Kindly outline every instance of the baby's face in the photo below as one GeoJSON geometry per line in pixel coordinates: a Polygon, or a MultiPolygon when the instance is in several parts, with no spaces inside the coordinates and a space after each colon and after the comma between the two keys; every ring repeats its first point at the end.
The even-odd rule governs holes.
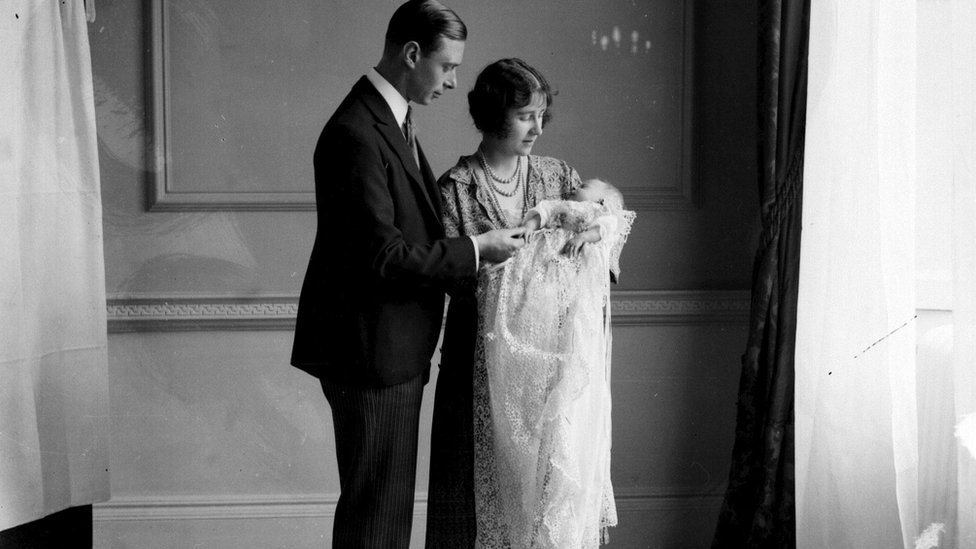
{"type": "Polygon", "coordinates": [[[585,180],[582,184],[580,188],[575,192],[574,197],[576,201],[597,202],[605,198],[606,196],[606,184],[599,180],[585,180]]]}

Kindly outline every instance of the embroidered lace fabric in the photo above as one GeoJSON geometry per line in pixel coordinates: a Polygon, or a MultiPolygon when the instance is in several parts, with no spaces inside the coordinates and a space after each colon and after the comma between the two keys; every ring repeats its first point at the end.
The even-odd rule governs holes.
{"type": "MultiPolygon", "coordinates": [[[[548,228],[535,233],[528,244],[507,262],[482,269],[478,286],[479,326],[475,352],[474,383],[475,496],[477,521],[477,548],[595,548],[607,541],[607,529],[617,523],[610,473],[610,349],[609,270],[616,262],[634,217],[633,212],[623,212],[617,232],[594,244],[587,244],[579,257],[572,258],[560,252],[573,231],[561,228],[548,228]]],[[[571,211],[552,220],[581,231],[588,224],[571,211]]],[[[592,210],[581,208],[580,212],[592,219],[592,210]]]]}
{"type": "MultiPolygon", "coordinates": [[[[474,547],[476,524],[475,520],[473,416],[473,366],[478,314],[472,283],[470,296],[456,293],[451,298],[443,342],[431,436],[431,456],[426,529],[427,547],[442,549],[461,549],[474,547]]],[[[473,156],[464,156],[439,179],[443,208],[443,220],[446,237],[477,235],[492,229],[517,226],[518,220],[510,220],[495,208],[474,173],[477,163],[473,156]]],[[[564,198],[573,194],[582,184],[578,173],[564,161],[549,157],[529,155],[525,189],[528,208],[543,200],[564,198]]]]}

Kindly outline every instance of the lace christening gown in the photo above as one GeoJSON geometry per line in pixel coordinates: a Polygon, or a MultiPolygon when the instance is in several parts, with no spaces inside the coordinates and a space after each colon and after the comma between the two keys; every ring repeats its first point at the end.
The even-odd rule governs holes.
{"type": "MultiPolygon", "coordinates": [[[[524,248],[506,263],[482,269],[478,286],[479,324],[474,370],[475,497],[477,521],[477,548],[595,548],[606,541],[606,530],[617,523],[610,473],[611,426],[609,273],[616,275],[619,254],[634,217],[633,212],[621,212],[616,232],[593,244],[587,244],[579,257],[573,259],[561,252],[573,230],[549,228],[536,232],[524,248]]],[[[565,202],[566,208],[551,220],[561,226],[583,231],[601,211],[591,203],[565,202]]]]}

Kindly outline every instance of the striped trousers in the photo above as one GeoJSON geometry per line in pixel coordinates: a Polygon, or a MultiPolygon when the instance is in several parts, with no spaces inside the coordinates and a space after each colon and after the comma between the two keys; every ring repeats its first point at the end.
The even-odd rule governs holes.
{"type": "Polygon", "coordinates": [[[424,385],[422,375],[412,380],[389,387],[360,387],[322,381],[323,391],[332,410],[341,491],[336,510],[333,528],[333,549],[407,549],[409,545],[414,506],[420,411],[424,385]]]}

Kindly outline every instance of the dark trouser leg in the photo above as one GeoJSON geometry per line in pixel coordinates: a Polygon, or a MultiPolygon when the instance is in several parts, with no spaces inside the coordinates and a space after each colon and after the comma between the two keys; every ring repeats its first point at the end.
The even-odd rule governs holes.
{"type": "Polygon", "coordinates": [[[388,387],[365,388],[322,382],[323,391],[332,409],[335,434],[341,492],[337,506],[333,529],[333,549],[407,549],[412,527],[420,409],[423,392],[423,379],[418,377],[402,384],[388,387]]]}
{"type": "Polygon", "coordinates": [[[472,387],[471,368],[442,368],[438,375],[435,397],[432,436],[426,543],[426,549],[467,549],[474,546],[476,529],[473,486],[474,462],[472,387]]]}

